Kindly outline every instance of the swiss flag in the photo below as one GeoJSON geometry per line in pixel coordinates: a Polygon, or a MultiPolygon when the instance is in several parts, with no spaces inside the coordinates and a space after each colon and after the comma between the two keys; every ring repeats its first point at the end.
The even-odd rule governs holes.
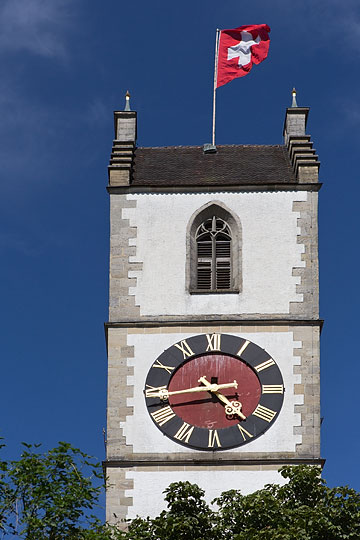
{"type": "Polygon", "coordinates": [[[219,47],[218,52],[217,81],[217,88],[229,82],[235,78],[244,76],[248,74],[254,64],[258,64],[267,58],[270,42],[269,34],[270,30],[269,26],[265,24],[260,25],[247,25],[232,29],[220,31],[219,47]]]}

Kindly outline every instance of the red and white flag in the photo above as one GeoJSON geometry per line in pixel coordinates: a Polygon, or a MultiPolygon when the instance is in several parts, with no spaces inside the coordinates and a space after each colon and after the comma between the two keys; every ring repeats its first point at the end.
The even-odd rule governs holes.
{"type": "Polygon", "coordinates": [[[248,74],[254,64],[258,64],[267,58],[270,42],[269,34],[270,30],[269,26],[265,24],[260,25],[246,25],[235,29],[221,30],[220,33],[218,53],[217,74],[217,88],[229,82],[235,78],[244,76],[248,74]]]}

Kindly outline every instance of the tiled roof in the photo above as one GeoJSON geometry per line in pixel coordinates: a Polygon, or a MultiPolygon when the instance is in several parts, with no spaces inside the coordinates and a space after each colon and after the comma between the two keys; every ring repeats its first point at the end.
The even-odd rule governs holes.
{"type": "Polygon", "coordinates": [[[201,146],[181,147],[136,148],[134,157],[132,179],[131,184],[135,186],[203,186],[224,185],[228,186],[245,185],[280,184],[293,183],[297,181],[294,175],[285,146],[279,145],[272,146],[226,145],[217,147],[217,152],[213,154],[205,154],[201,146]]]}

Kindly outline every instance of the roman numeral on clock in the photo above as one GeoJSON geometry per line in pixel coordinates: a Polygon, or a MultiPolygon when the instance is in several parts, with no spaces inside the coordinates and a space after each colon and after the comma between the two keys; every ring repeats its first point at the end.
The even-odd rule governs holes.
{"type": "Polygon", "coordinates": [[[276,415],[276,411],[274,411],[268,408],[261,405],[258,405],[252,414],[268,422],[271,422],[276,415]]]}
{"type": "Polygon", "coordinates": [[[151,415],[157,424],[160,426],[164,425],[167,422],[176,416],[170,406],[166,406],[166,407],[159,409],[156,411],[151,413],[151,415]]]}
{"type": "Polygon", "coordinates": [[[175,368],[176,367],[168,366],[164,365],[157,359],[155,363],[154,363],[152,367],[155,368],[164,369],[168,373],[170,374],[175,368]]]}
{"type": "Polygon", "coordinates": [[[211,448],[217,447],[221,447],[221,445],[219,437],[217,430],[209,430],[208,443],[208,447],[211,448]]]}
{"type": "Polygon", "coordinates": [[[254,436],[250,433],[244,428],[239,424],[237,424],[237,426],[242,436],[244,442],[245,440],[246,442],[246,437],[250,438],[249,439],[253,437],[254,436]]]}
{"type": "Polygon", "coordinates": [[[183,353],[183,358],[185,359],[195,354],[190,347],[186,341],[186,340],[181,341],[181,342],[174,345],[176,347],[183,353]]]}
{"type": "Polygon", "coordinates": [[[208,334],[206,335],[208,343],[208,346],[206,350],[207,351],[221,350],[221,334],[213,333],[215,334],[208,334]]]}
{"type": "Polygon", "coordinates": [[[262,385],[262,393],[267,393],[272,394],[276,393],[283,394],[284,392],[284,388],[282,384],[280,385],[262,385]]]}
{"type": "Polygon", "coordinates": [[[268,359],[268,360],[261,363],[254,367],[257,372],[263,371],[262,370],[266,369],[275,364],[274,360],[272,358],[268,359]]]}
{"type": "Polygon", "coordinates": [[[241,355],[245,350],[249,344],[251,342],[247,340],[243,343],[243,345],[242,346],[237,353],[237,356],[241,356],[241,355]]]}
{"type": "Polygon", "coordinates": [[[145,395],[148,398],[155,397],[159,397],[159,391],[163,390],[167,390],[167,388],[166,386],[154,387],[150,385],[146,384],[145,395]]]}
{"type": "Polygon", "coordinates": [[[188,443],[194,429],[194,426],[189,425],[188,423],[184,422],[183,424],[174,436],[174,438],[175,438],[181,441],[188,443]]]}

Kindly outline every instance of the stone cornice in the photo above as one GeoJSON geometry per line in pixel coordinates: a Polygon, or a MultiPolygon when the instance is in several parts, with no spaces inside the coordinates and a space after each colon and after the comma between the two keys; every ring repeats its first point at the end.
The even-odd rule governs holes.
{"type": "Polygon", "coordinates": [[[291,191],[319,191],[322,186],[322,183],[289,183],[281,184],[268,184],[254,185],[254,184],[234,186],[219,185],[207,186],[202,185],[186,186],[151,186],[112,186],[108,185],[106,188],[109,194],[120,194],[161,193],[203,193],[226,192],[258,192],[291,191]]]}

